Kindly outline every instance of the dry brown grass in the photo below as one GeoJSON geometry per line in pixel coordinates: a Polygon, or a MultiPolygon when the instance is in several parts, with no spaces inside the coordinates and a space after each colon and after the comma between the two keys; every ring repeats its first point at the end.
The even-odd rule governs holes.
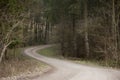
{"type": "Polygon", "coordinates": [[[21,54],[19,53],[22,51],[18,50],[15,52],[18,52],[16,56],[17,57],[13,57],[13,56],[11,52],[13,51],[8,51],[10,52],[9,55],[10,53],[9,58],[10,59],[3,61],[4,62],[0,64],[0,78],[4,77],[8,77],[20,75],[24,73],[30,74],[28,73],[43,71],[41,70],[47,67],[45,66],[49,66],[45,64],[36,60],[32,59],[21,54]]]}

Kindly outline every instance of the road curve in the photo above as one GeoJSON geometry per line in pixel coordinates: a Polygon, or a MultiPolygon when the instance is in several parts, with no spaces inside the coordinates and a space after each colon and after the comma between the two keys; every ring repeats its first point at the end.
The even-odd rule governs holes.
{"type": "Polygon", "coordinates": [[[37,52],[35,51],[39,50],[52,46],[50,45],[44,45],[42,46],[32,47],[25,50],[25,54],[31,57],[44,62],[50,65],[54,68],[54,70],[50,72],[40,76],[34,79],[31,80],[120,80],[120,71],[118,70],[109,69],[99,68],[87,66],[73,63],[68,61],[61,60],[52,58],[50,58],[37,54],[37,52]]]}

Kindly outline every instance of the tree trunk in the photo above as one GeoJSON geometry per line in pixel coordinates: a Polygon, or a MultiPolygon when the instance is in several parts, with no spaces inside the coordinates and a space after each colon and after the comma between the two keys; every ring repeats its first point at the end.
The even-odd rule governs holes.
{"type": "Polygon", "coordinates": [[[1,63],[4,55],[7,48],[7,46],[4,46],[1,53],[0,59],[0,63],[1,63]]]}
{"type": "Polygon", "coordinates": [[[64,46],[64,42],[62,40],[61,45],[61,49],[63,58],[65,55],[64,46]]]}
{"type": "Polygon", "coordinates": [[[77,49],[76,36],[77,38],[76,29],[76,21],[75,16],[77,15],[73,14],[72,17],[72,25],[73,37],[72,35],[73,39],[73,55],[74,53],[76,54],[72,56],[78,57],[77,54],[77,49]]]}
{"type": "Polygon", "coordinates": [[[1,63],[6,50],[7,50],[7,47],[14,41],[10,41],[8,44],[4,45],[0,56],[0,63],[1,63]]]}
{"type": "Polygon", "coordinates": [[[8,58],[7,54],[8,50],[6,48],[4,58],[6,61],[8,58]]]}
{"type": "Polygon", "coordinates": [[[33,43],[35,39],[35,22],[33,18],[32,30],[32,45],[34,45],[34,43],[33,43]]]}
{"type": "Polygon", "coordinates": [[[48,41],[49,37],[49,23],[50,22],[46,21],[45,32],[45,45],[48,41]]]}
{"type": "Polygon", "coordinates": [[[114,48],[113,48],[114,50],[113,54],[114,58],[116,61],[116,66],[118,62],[118,49],[117,51],[118,47],[117,49],[118,45],[117,40],[117,30],[116,21],[115,17],[116,19],[115,10],[115,0],[112,0],[112,31],[114,44],[114,48]]]}
{"type": "Polygon", "coordinates": [[[61,23],[59,27],[61,27],[60,30],[61,35],[60,33],[60,38],[61,48],[62,56],[65,57],[65,33],[64,28],[65,30],[65,26],[64,23],[65,25],[65,21],[61,23]]]}
{"type": "Polygon", "coordinates": [[[84,9],[85,9],[84,12],[85,24],[85,41],[86,53],[87,58],[89,58],[89,44],[88,31],[88,20],[87,15],[88,17],[87,4],[87,0],[85,0],[84,9]]]}

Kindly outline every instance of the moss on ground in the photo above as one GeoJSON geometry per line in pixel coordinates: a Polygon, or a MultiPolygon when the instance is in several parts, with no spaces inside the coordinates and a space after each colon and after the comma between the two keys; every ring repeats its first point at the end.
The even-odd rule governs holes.
{"type": "Polygon", "coordinates": [[[61,57],[60,50],[58,46],[53,46],[55,47],[50,47],[37,51],[39,54],[49,57],[60,58],[61,57]]]}

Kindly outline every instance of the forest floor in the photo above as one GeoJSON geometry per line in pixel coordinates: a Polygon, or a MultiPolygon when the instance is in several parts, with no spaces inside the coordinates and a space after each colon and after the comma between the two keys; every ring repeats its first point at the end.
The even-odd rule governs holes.
{"type": "Polygon", "coordinates": [[[36,51],[41,55],[54,58],[66,60],[72,61],[72,62],[84,65],[93,66],[94,66],[98,67],[96,66],[101,67],[99,66],[104,67],[114,68],[115,70],[115,67],[113,67],[110,65],[105,65],[107,64],[103,61],[89,60],[82,59],[78,58],[68,57],[63,57],[61,53],[60,52],[60,47],[58,46],[54,46],[50,47],[44,49],[36,51]]]}
{"type": "Polygon", "coordinates": [[[22,80],[26,79],[27,78],[28,80],[29,76],[31,78],[38,75],[43,73],[50,69],[50,68],[51,67],[46,64],[40,61],[36,60],[24,55],[25,54],[21,54],[23,51],[23,49],[21,48],[14,50],[8,50],[9,54],[8,53],[8,57],[9,55],[8,60],[4,60],[0,65],[0,80],[21,80],[21,76],[22,78],[22,80]]]}
{"type": "MultiPolygon", "coordinates": [[[[36,60],[42,61],[52,66],[53,70],[50,72],[48,72],[45,74],[33,79],[29,79],[32,80],[120,80],[120,70],[113,69],[100,67],[92,66],[85,65],[81,64],[77,64],[70,61],[66,60],[63,59],[63,60],[59,58],[59,59],[51,57],[46,57],[38,54],[36,51],[40,50],[42,53],[42,50],[46,48],[51,47],[51,45],[42,45],[44,46],[40,46],[29,48],[25,50],[25,54],[32,57],[33,58],[38,59],[36,60]]],[[[53,54],[52,55],[53,57],[53,54]]]]}

